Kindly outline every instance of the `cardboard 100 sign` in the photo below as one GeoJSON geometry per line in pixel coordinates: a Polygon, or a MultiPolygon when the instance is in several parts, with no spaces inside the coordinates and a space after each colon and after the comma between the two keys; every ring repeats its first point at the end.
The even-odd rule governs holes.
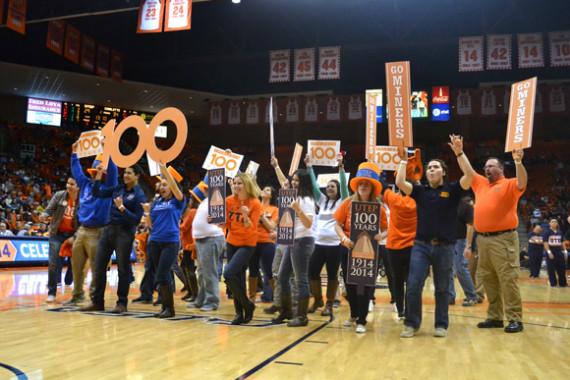
{"type": "Polygon", "coordinates": [[[349,255],[349,260],[347,269],[348,273],[348,284],[364,286],[375,286],[377,274],[377,267],[378,263],[377,250],[378,242],[373,238],[379,233],[380,207],[380,203],[360,202],[352,202],[351,209],[351,226],[350,239],[355,244],[349,255]]]}

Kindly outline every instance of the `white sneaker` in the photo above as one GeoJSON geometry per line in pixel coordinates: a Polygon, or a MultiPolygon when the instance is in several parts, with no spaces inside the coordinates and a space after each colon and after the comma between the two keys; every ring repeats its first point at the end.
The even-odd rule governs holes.
{"type": "Polygon", "coordinates": [[[48,295],[47,300],[46,298],[46,303],[55,303],[56,299],[55,295],[48,295]]]}
{"type": "Polygon", "coordinates": [[[359,324],[357,324],[355,331],[357,333],[361,333],[359,334],[366,333],[366,329],[365,325],[359,324]]]}
{"type": "Polygon", "coordinates": [[[393,312],[398,313],[398,311],[396,303],[393,303],[393,312]]]}
{"type": "Polygon", "coordinates": [[[368,311],[371,312],[373,312],[374,308],[374,304],[372,300],[370,300],[369,303],[368,311]]]}
{"type": "Polygon", "coordinates": [[[356,318],[350,318],[346,320],[343,324],[344,327],[351,327],[356,320],[356,318]]]}
{"type": "Polygon", "coordinates": [[[411,338],[415,335],[416,329],[410,326],[404,325],[404,327],[400,335],[401,338],[411,338]]]}
{"type": "Polygon", "coordinates": [[[440,327],[436,327],[438,328],[435,328],[433,336],[436,337],[447,337],[448,334],[447,329],[440,327]]]}

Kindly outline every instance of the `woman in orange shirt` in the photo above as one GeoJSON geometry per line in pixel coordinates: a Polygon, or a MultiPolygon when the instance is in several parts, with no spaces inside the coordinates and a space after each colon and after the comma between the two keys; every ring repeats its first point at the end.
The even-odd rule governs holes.
{"type": "Polygon", "coordinates": [[[194,240],[192,236],[192,225],[196,212],[197,206],[201,203],[201,199],[197,197],[191,189],[190,193],[193,197],[189,199],[188,207],[183,215],[183,220],[180,226],[182,247],[182,256],[180,266],[187,281],[186,288],[187,293],[181,299],[185,301],[192,302],[196,299],[198,292],[198,287],[196,275],[196,266],[194,260],[196,257],[194,240]]]}
{"type": "Polygon", "coordinates": [[[252,320],[255,304],[249,300],[246,293],[245,272],[257,245],[257,228],[261,213],[261,204],[258,198],[260,190],[255,180],[249,174],[241,173],[234,178],[232,188],[233,194],[226,199],[227,253],[229,260],[224,269],[224,277],[227,285],[234,297],[234,306],[236,314],[231,324],[237,325],[248,323],[252,320]]]}

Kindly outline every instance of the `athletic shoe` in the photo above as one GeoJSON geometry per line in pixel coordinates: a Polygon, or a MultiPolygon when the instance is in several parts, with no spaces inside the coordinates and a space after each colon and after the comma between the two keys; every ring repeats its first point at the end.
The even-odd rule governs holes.
{"type": "Polygon", "coordinates": [[[84,298],[83,296],[79,297],[73,297],[69,300],[63,303],[64,306],[76,306],[79,304],[83,303],[85,299],[84,298]]]}
{"type": "Polygon", "coordinates": [[[209,312],[217,310],[217,306],[213,305],[205,305],[200,308],[200,311],[207,312],[209,312]]]}
{"type": "Polygon", "coordinates": [[[447,329],[446,329],[442,327],[436,327],[434,331],[433,337],[447,337],[448,334],[447,329]]]}
{"type": "Polygon", "coordinates": [[[475,306],[477,303],[477,299],[467,299],[463,301],[462,306],[464,307],[468,307],[475,306]]]}
{"type": "Polygon", "coordinates": [[[122,314],[127,312],[127,308],[126,305],[120,304],[116,304],[116,306],[111,311],[112,314],[122,314]]]}
{"type": "Polygon", "coordinates": [[[46,298],[46,303],[55,303],[56,299],[55,295],[48,295],[47,300],[46,298]]]}
{"type": "Polygon", "coordinates": [[[356,319],[357,318],[350,318],[346,320],[343,324],[344,327],[350,327],[355,323],[356,319]]]}
{"type": "Polygon", "coordinates": [[[187,304],[187,308],[191,309],[195,308],[193,309],[199,309],[204,305],[199,304],[195,302],[190,302],[187,304]]]}
{"type": "Polygon", "coordinates": [[[504,326],[504,324],[502,320],[498,320],[486,319],[485,321],[481,322],[480,321],[477,325],[478,328],[503,328],[504,326]]]}
{"type": "Polygon", "coordinates": [[[366,333],[366,329],[365,325],[359,324],[357,324],[355,331],[357,333],[361,334],[366,333]]]}
{"type": "Polygon", "coordinates": [[[369,303],[368,311],[371,312],[373,312],[374,308],[374,304],[372,300],[370,300],[369,303]]]}
{"type": "Polygon", "coordinates": [[[404,327],[400,335],[401,338],[413,338],[417,330],[411,326],[404,325],[404,327]]]}

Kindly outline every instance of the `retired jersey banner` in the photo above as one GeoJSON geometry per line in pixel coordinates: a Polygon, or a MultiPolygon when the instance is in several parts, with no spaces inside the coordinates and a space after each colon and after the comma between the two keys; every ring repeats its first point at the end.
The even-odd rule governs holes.
{"type": "Polygon", "coordinates": [[[550,53],[550,66],[553,67],[570,66],[570,30],[568,31],[563,31],[553,32],[549,33],[550,53]]]}
{"type": "Polygon", "coordinates": [[[241,122],[241,110],[239,102],[231,102],[228,108],[228,125],[239,125],[241,122]]]}
{"type": "Polygon", "coordinates": [[[218,126],[222,124],[222,108],[220,104],[216,103],[210,105],[209,120],[209,124],[212,126],[218,126]]]}
{"type": "Polygon", "coordinates": [[[474,36],[472,37],[463,37],[459,38],[459,72],[484,71],[483,56],[483,36],[474,36]]]}
{"type": "Polygon", "coordinates": [[[257,102],[253,101],[250,101],[248,105],[246,111],[246,124],[251,125],[258,124],[259,122],[259,106],[257,102]]]}
{"type": "Polygon", "coordinates": [[[110,72],[111,78],[117,81],[121,81],[122,79],[123,67],[123,56],[120,52],[113,50],[111,51],[110,72]]]}
{"type": "Polygon", "coordinates": [[[363,117],[363,109],[362,100],[360,96],[351,96],[349,101],[348,104],[348,120],[361,120],[363,117]]]}
{"type": "Polygon", "coordinates": [[[531,147],[532,143],[533,127],[534,115],[535,97],[537,85],[537,78],[533,77],[524,81],[514,83],[511,88],[511,93],[509,111],[507,137],[506,136],[505,152],[510,152],[516,149],[523,149],[531,147]]]}
{"type": "Polygon", "coordinates": [[[565,98],[564,93],[561,86],[554,86],[550,88],[549,99],[549,111],[553,113],[566,112],[565,98]]]}
{"type": "Polygon", "coordinates": [[[139,9],[138,20],[137,33],[158,33],[162,32],[162,27],[164,11],[164,0],[142,0],[139,9]]]}
{"type": "Polygon", "coordinates": [[[96,74],[103,77],[109,77],[109,47],[99,44],[97,49],[96,70],[96,74]]]}
{"type": "Polygon", "coordinates": [[[304,121],[309,122],[317,122],[318,120],[318,104],[316,98],[307,98],[305,103],[304,110],[304,121]]]}
{"type": "Polygon", "coordinates": [[[279,220],[277,228],[277,244],[288,245],[293,245],[294,241],[295,224],[296,212],[291,208],[291,204],[297,199],[297,189],[280,189],[278,198],[279,220]]]}
{"type": "Polygon", "coordinates": [[[230,151],[222,149],[212,145],[201,168],[208,170],[217,169],[225,169],[226,176],[230,178],[234,178],[238,172],[244,157],[244,156],[230,151]]]}
{"type": "Polygon", "coordinates": [[[308,140],[308,152],[313,166],[325,166],[334,167],[338,166],[337,158],[340,152],[340,146],[341,142],[337,140],[308,140]]]}
{"type": "MultiPolygon", "coordinates": [[[[27,4],[27,0],[9,0],[8,4],[8,8],[6,24],[7,27],[21,34],[25,35],[26,31],[26,20],[27,4]]],[[[2,21],[0,19],[0,24],[2,21]]]]}
{"type": "Polygon", "coordinates": [[[487,35],[487,70],[504,70],[512,68],[512,42],[510,33],[503,35],[487,35]]]}
{"type": "Polygon", "coordinates": [[[192,0],[167,0],[166,7],[165,11],[164,32],[178,31],[183,30],[187,30],[191,29],[191,22],[192,0]]]}
{"type": "Polygon", "coordinates": [[[469,90],[458,90],[456,98],[456,109],[457,115],[461,116],[470,115],[472,114],[472,99],[469,90]]]}
{"type": "Polygon", "coordinates": [[[81,134],[77,142],[78,142],[77,157],[80,158],[95,156],[103,152],[103,145],[102,143],[103,137],[102,133],[99,129],[94,131],[88,131],[81,133],[81,134]]]}
{"type": "Polygon", "coordinates": [[[290,168],[288,173],[290,177],[296,172],[299,166],[302,154],[303,148],[303,146],[297,143],[296,144],[294,150],[293,156],[291,162],[290,168]]]}
{"type": "Polygon", "coordinates": [[[270,60],[270,66],[269,83],[290,82],[290,49],[285,50],[275,50],[269,52],[270,60]]]}
{"type": "Polygon", "coordinates": [[[389,145],[394,146],[404,146],[409,147],[413,146],[413,136],[411,114],[411,94],[410,65],[409,61],[403,61],[401,62],[389,62],[385,64],[386,70],[387,98],[387,104],[389,117],[388,121],[389,133],[389,145]]]}
{"type": "Polygon", "coordinates": [[[95,60],[96,44],[94,39],[84,34],[82,35],[81,52],[80,65],[82,67],[90,72],[93,72],[95,68],[95,60]]]}
{"type": "Polygon", "coordinates": [[[296,49],[294,52],[294,81],[315,81],[315,48],[307,48],[305,49],[296,49]]]}
{"type": "Polygon", "coordinates": [[[350,239],[354,245],[349,254],[347,272],[347,283],[362,286],[375,286],[376,283],[378,259],[377,254],[378,243],[374,237],[379,233],[380,217],[380,204],[369,202],[357,202],[353,201],[351,207],[351,214],[350,239]]]}
{"type": "Polygon", "coordinates": [[[497,111],[497,106],[496,95],[492,89],[483,89],[481,97],[481,114],[484,116],[496,115],[497,111]]]}
{"type": "MultiPolygon", "coordinates": [[[[47,48],[51,50],[55,53],[61,55],[63,52],[64,43],[65,27],[65,21],[51,21],[48,23],[48,27],[46,43],[47,48]]],[[[1,23],[1,17],[0,20],[1,23]]]]}
{"type": "Polygon", "coordinates": [[[340,79],[340,65],[341,61],[340,54],[340,47],[319,47],[319,65],[318,80],[331,80],[340,79]]]}
{"type": "Polygon", "coordinates": [[[287,102],[286,109],[286,122],[298,122],[299,120],[299,104],[296,98],[289,98],[287,102]]]}
{"type": "Polygon", "coordinates": [[[338,121],[342,118],[341,117],[340,111],[341,107],[338,97],[329,97],[326,104],[326,120],[329,121],[338,121]]]}
{"type": "Polygon", "coordinates": [[[377,125],[378,105],[380,105],[380,112],[382,112],[381,108],[382,104],[382,89],[376,90],[366,90],[366,121],[365,144],[365,158],[369,159],[373,159],[374,151],[377,141],[377,125]]]}
{"type": "Polygon", "coordinates": [[[397,152],[398,148],[395,146],[376,146],[373,161],[378,165],[379,169],[386,171],[396,171],[399,164],[401,160],[400,159],[397,152]]]}
{"type": "Polygon", "coordinates": [[[222,169],[216,169],[208,170],[207,174],[209,179],[208,188],[208,216],[210,224],[222,224],[226,222],[226,182],[225,169],[221,168],[222,169]]]}
{"type": "Polygon", "coordinates": [[[529,68],[544,67],[543,38],[542,33],[529,33],[525,34],[517,34],[518,46],[518,57],[519,59],[518,68],[529,68]]]}
{"type": "Polygon", "coordinates": [[[65,44],[64,53],[64,57],[74,63],[78,64],[80,55],[80,42],[81,34],[79,30],[71,25],[67,23],[66,28],[65,44]]]}

